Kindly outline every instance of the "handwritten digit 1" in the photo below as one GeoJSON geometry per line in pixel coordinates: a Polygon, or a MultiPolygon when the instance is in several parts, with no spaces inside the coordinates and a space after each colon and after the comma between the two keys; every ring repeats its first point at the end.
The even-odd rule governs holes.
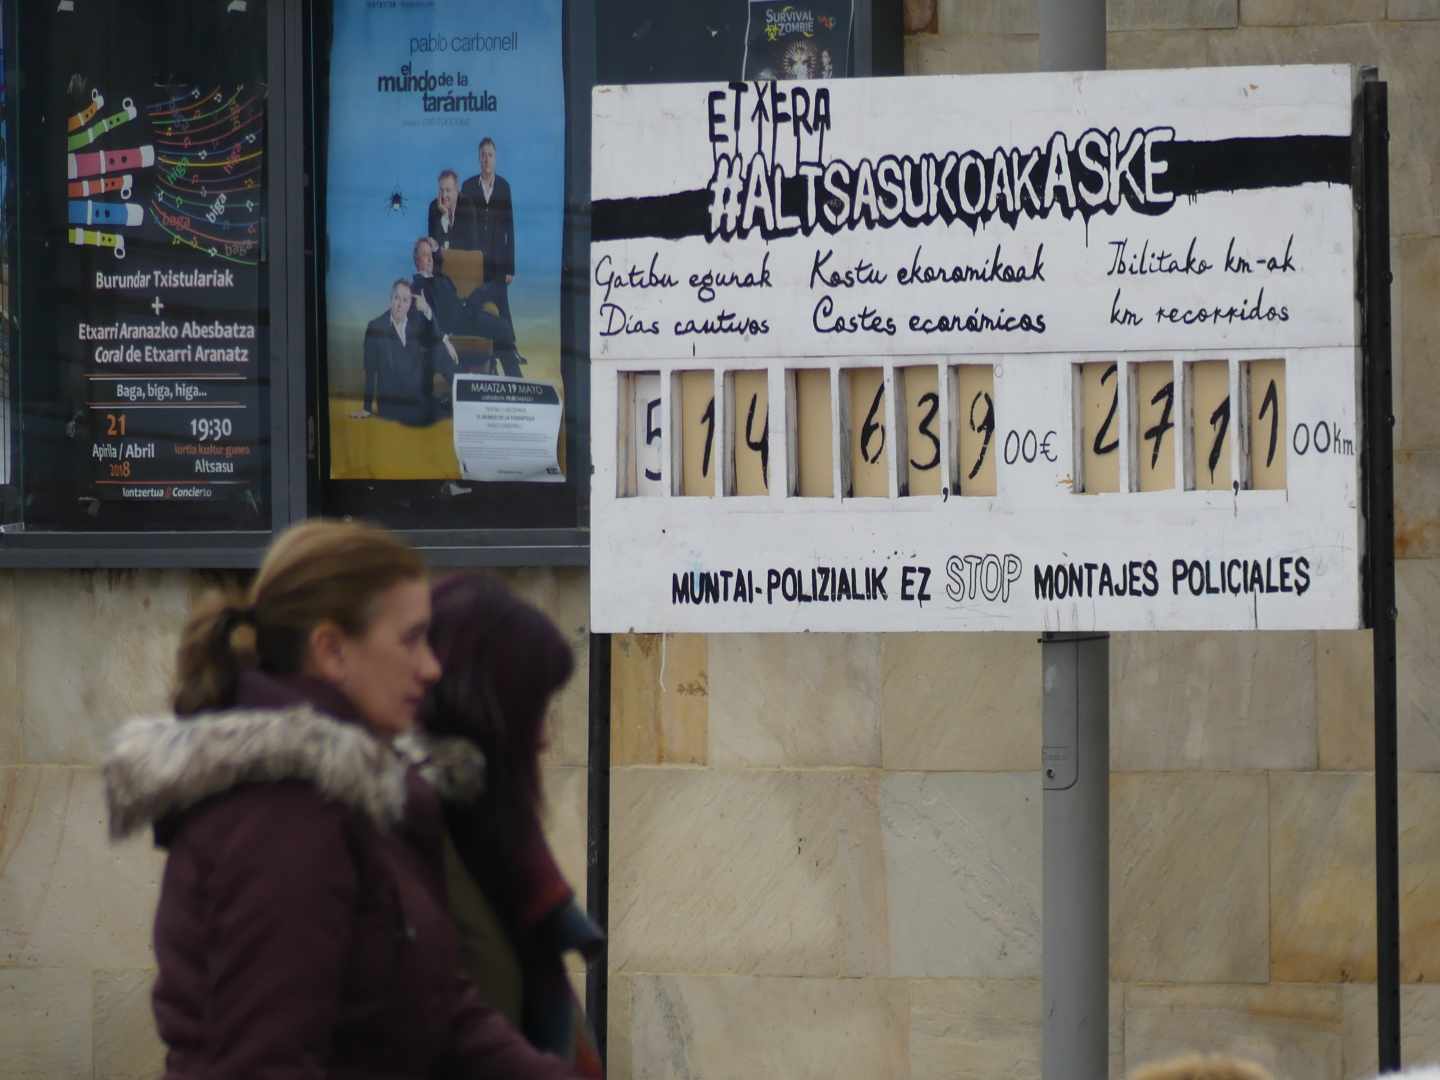
{"type": "Polygon", "coordinates": [[[1209,422],[1216,432],[1208,457],[1208,466],[1212,482],[1219,461],[1223,444],[1228,428],[1230,416],[1230,399],[1228,394],[1210,415],[1209,422]]]}
{"type": "Polygon", "coordinates": [[[1264,395],[1258,415],[1259,420],[1264,420],[1268,411],[1270,415],[1271,424],[1265,465],[1268,469],[1273,463],[1277,447],[1278,427],[1278,393],[1276,380],[1271,379],[1264,395]]]}
{"type": "Polygon", "coordinates": [[[709,401],[705,410],[700,420],[707,425],[702,460],[702,477],[709,477],[715,429],[715,404],[713,395],[709,401]]]}

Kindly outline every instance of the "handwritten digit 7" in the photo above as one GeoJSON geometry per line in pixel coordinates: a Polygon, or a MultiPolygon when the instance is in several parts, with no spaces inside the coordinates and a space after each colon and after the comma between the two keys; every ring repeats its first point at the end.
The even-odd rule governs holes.
{"type": "Polygon", "coordinates": [[[1165,432],[1175,426],[1171,419],[1174,396],[1174,386],[1172,381],[1163,385],[1150,400],[1151,405],[1159,404],[1163,400],[1163,405],[1161,415],[1157,423],[1146,430],[1144,434],[1144,440],[1153,440],[1151,463],[1150,467],[1153,471],[1157,465],[1165,432]]]}

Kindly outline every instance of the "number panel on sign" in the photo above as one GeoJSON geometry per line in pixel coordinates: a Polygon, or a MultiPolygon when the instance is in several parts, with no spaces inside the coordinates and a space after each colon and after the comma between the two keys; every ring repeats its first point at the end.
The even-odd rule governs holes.
{"type": "Polygon", "coordinates": [[[1242,365],[1242,379],[1248,401],[1246,446],[1248,463],[1247,487],[1259,490],[1283,490],[1286,486],[1286,451],[1288,440],[1285,385],[1285,361],[1280,359],[1247,362],[1242,365]]]}
{"type": "Polygon", "coordinates": [[[789,426],[793,434],[790,458],[796,465],[794,476],[795,494],[804,497],[832,497],[834,493],[834,466],[830,371],[823,369],[807,369],[790,372],[791,392],[790,399],[794,407],[794,423],[789,426]]]}
{"type": "Polygon", "coordinates": [[[1198,490],[1228,490],[1232,484],[1231,445],[1231,404],[1228,361],[1211,359],[1186,365],[1186,389],[1188,437],[1187,469],[1189,473],[1187,487],[1198,490]]]}
{"type": "Polygon", "coordinates": [[[1134,490],[1145,492],[1172,490],[1176,488],[1177,405],[1173,363],[1167,361],[1132,364],[1133,391],[1130,408],[1133,424],[1130,444],[1136,449],[1132,473],[1134,490]]]}
{"type": "Polygon", "coordinates": [[[1088,494],[1120,491],[1121,427],[1119,409],[1120,374],[1116,362],[1098,361],[1077,366],[1081,386],[1079,431],[1081,472],[1079,490],[1088,494]]]}
{"type": "Polygon", "coordinates": [[[848,454],[848,477],[847,494],[856,497],[887,497],[890,493],[888,470],[891,449],[887,431],[883,368],[850,368],[842,372],[843,400],[847,410],[848,454]]]}
{"type": "Polygon", "coordinates": [[[895,384],[903,402],[906,458],[903,475],[907,478],[907,493],[912,496],[942,494],[942,437],[938,367],[930,365],[896,369],[895,384]]]}
{"type": "Polygon", "coordinates": [[[951,369],[951,410],[955,455],[952,466],[953,485],[960,496],[993,496],[997,494],[997,459],[999,455],[999,441],[996,436],[996,391],[993,365],[959,365],[951,369]]]}
{"type": "Polygon", "coordinates": [[[687,496],[714,496],[716,492],[715,472],[716,428],[713,371],[682,371],[678,377],[679,389],[680,472],[681,484],[679,494],[687,496]]]}
{"type": "Polygon", "coordinates": [[[730,424],[734,466],[732,470],[734,495],[755,496],[769,494],[770,432],[768,373],[763,370],[749,371],[737,371],[727,376],[730,424]]]}
{"type": "Polygon", "coordinates": [[[624,374],[619,380],[619,403],[617,496],[655,496],[664,494],[663,469],[663,423],[662,376],[657,372],[637,372],[624,374]]]}

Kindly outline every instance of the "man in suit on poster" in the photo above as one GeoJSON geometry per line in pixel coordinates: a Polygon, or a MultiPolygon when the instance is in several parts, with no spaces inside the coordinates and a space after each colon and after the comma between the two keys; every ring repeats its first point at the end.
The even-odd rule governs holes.
{"type": "Polygon", "coordinates": [[[412,426],[424,426],[435,420],[429,384],[431,377],[431,352],[437,342],[432,319],[416,316],[412,311],[413,297],[411,283],[402,277],[392,284],[388,310],[367,324],[363,352],[364,376],[364,401],[362,409],[351,415],[355,420],[374,416],[412,426]]]}
{"type": "Polygon", "coordinates": [[[497,358],[505,375],[519,377],[525,360],[517,351],[513,328],[509,320],[500,315],[492,286],[488,283],[476,289],[467,297],[461,298],[454,283],[439,267],[433,237],[419,237],[411,248],[415,272],[410,282],[415,308],[421,318],[429,321],[434,340],[432,370],[448,379],[460,363],[449,335],[477,336],[491,339],[493,355],[488,362],[492,369],[497,358]]]}
{"type": "Polygon", "coordinates": [[[476,237],[474,207],[470,200],[460,194],[460,181],[455,169],[444,169],[437,178],[437,196],[429,205],[427,220],[427,235],[435,241],[439,258],[443,263],[443,251],[453,248],[473,251],[479,247],[476,237]]]}
{"type": "Polygon", "coordinates": [[[461,198],[467,200],[473,208],[475,245],[484,253],[486,283],[494,283],[501,313],[507,321],[512,319],[508,299],[508,286],[513,280],[515,272],[515,245],[513,211],[510,186],[505,178],[496,173],[496,143],[487,135],[479,144],[480,173],[466,180],[460,190],[461,198]]]}

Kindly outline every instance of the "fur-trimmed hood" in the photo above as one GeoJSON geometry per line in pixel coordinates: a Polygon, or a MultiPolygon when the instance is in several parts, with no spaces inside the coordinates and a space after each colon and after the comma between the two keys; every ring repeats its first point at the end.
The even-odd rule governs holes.
{"type": "Polygon", "coordinates": [[[402,822],[407,803],[407,771],[413,764],[445,800],[468,800],[478,795],[484,780],[484,754],[464,739],[407,736],[390,747],[358,725],[335,720],[307,704],[279,709],[243,708],[188,718],[161,716],[131,720],[117,732],[103,766],[111,836],[118,839],[242,784],[294,780],[310,781],[325,796],[363,813],[383,828],[402,822]]]}

